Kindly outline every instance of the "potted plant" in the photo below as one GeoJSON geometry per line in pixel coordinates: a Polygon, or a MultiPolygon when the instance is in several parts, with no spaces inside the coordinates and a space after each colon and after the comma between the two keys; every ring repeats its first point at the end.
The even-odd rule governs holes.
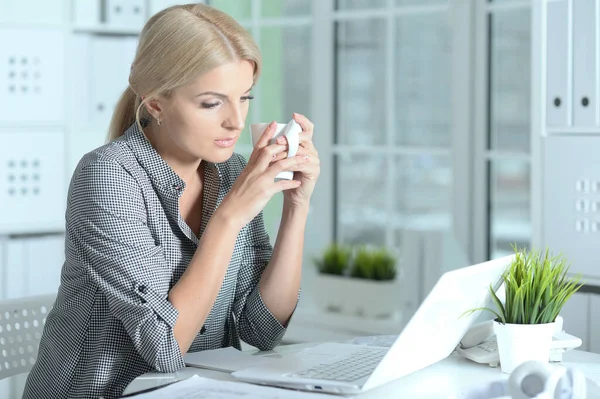
{"type": "Polygon", "coordinates": [[[344,275],[349,266],[352,252],[350,248],[343,245],[339,245],[334,243],[327,247],[321,259],[315,259],[315,264],[320,273],[328,275],[344,275]]]}
{"type": "Polygon", "coordinates": [[[547,249],[543,254],[537,251],[519,251],[514,247],[516,256],[502,276],[505,294],[504,304],[490,286],[490,290],[496,309],[480,308],[492,312],[496,317],[493,324],[498,346],[501,368],[504,373],[510,373],[523,362],[531,360],[548,362],[553,334],[555,330],[555,321],[563,306],[582,285],[580,274],[570,278],[568,274],[570,266],[563,256],[550,256],[547,249]]]}
{"type": "Polygon", "coordinates": [[[319,272],[315,284],[316,291],[315,295],[317,303],[327,311],[356,315],[368,318],[388,318],[396,316],[399,310],[398,301],[399,290],[396,281],[397,269],[396,271],[397,258],[389,251],[383,248],[372,248],[364,247],[354,248],[339,244],[332,244],[325,251],[321,258],[314,261],[319,272]]]}

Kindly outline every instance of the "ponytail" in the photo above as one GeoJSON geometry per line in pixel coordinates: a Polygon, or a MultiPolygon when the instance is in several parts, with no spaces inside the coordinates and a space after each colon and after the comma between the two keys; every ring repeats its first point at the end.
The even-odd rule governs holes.
{"type": "Polygon", "coordinates": [[[127,87],[121,96],[115,108],[109,129],[108,142],[112,141],[121,136],[136,120],[139,125],[139,109],[141,105],[140,99],[130,86],[127,87]]]}

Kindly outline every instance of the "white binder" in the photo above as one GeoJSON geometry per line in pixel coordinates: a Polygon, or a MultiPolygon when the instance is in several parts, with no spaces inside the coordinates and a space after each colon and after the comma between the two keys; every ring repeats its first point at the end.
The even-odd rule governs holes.
{"type": "Polygon", "coordinates": [[[105,0],[105,6],[106,24],[111,27],[142,28],[147,18],[146,0],[105,0]]]}
{"type": "Polygon", "coordinates": [[[69,36],[68,45],[70,54],[74,54],[67,66],[68,70],[67,91],[68,117],[74,127],[72,134],[79,134],[79,131],[87,129],[91,124],[91,108],[90,104],[92,104],[91,89],[93,76],[91,76],[92,48],[91,43],[94,36],[83,34],[78,34],[69,36]]]}
{"type": "MultiPolygon", "coordinates": [[[[597,72],[598,66],[596,61],[597,45],[597,29],[596,25],[597,11],[596,0],[574,0],[572,5],[573,11],[573,125],[579,127],[594,127],[597,123],[597,112],[598,108],[597,99],[597,72]]],[[[549,42],[548,46],[553,45],[549,42]]]]}
{"type": "Polygon", "coordinates": [[[104,37],[100,36],[92,38],[91,47],[91,59],[89,81],[91,82],[90,95],[92,100],[90,104],[90,124],[93,129],[107,134],[111,118],[119,98],[127,86],[131,65],[135,56],[137,39],[133,37],[104,37]]]}
{"type": "Polygon", "coordinates": [[[563,253],[574,266],[573,272],[580,272],[587,277],[600,277],[600,269],[597,261],[600,257],[600,248],[597,244],[600,232],[597,227],[600,220],[600,213],[593,210],[600,199],[597,189],[600,183],[600,159],[597,154],[600,143],[600,136],[596,135],[581,136],[577,135],[551,135],[544,140],[543,155],[545,160],[552,160],[546,163],[542,182],[544,203],[542,226],[544,226],[543,237],[544,245],[550,248],[556,253],[563,253]],[[579,206],[586,202],[588,206],[579,206]],[[560,162],[551,161],[560,159],[560,162]]]}
{"type": "MultiPolygon", "coordinates": [[[[5,275],[6,261],[8,259],[6,255],[6,243],[8,242],[8,238],[4,237],[0,237],[0,300],[5,299],[5,292],[7,284],[5,275]]],[[[2,392],[2,388],[0,385],[0,395],[2,392]]],[[[6,396],[0,396],[1,398],[6,396]]]]}
{"type": "Polygon", "coordinates": [[[6,262],[4,271],[6,278],[6,299],[37,295],[57,293],[60,282],[60,275],[64,261],[64,235],[50,235],[35,237],[6,239],[6,262]]]}
{"type": "Polygon", "coordinates": [[[590,308],[592,311],[594,316],[590,318],[590,338],[589,351],[596,353],[600,353],[600,317],[598,317],[598,309],[600,309],[600,295],[590,295],[590,308]]]}
{"type": "Polygon", "coordinates": [[[49,235],[47,236],[33,237],[26,240],[25,244],[27,257],[27,261],[23,277],[26,290],[28,296],[40,295],[57,293],[60,283],[60,275],[64,261],[64,235],[49,235]]]}
{"type": "MultiPolygon", "coordinates": [[[[13,24],[39,24],[47,26],[50,25],[60,27],[65,21],[66,10],[69,0],[29,0],[25,1],[15,0],[0,0],[0,24],[4,23],[13,24]]],[[[4,45],[4,41],[0,42],[4,45]]]]}
{"type": "Polygon", "coordinates": [[[95,131],[83,129],[76,129],[75,131],[70,133],[67,137],[67,155],[68,153],[67,174],[68,177],[72,176],[75,169],[82,157],[89,152],[105,144],[108,136],[106,131],[95,131]]]}
{"type": "Polygon", "coordinates": [[[64,138],[64,133],[54,131],[22,132],[4,132],[0,133],[0,180],[0,234],[36,233],[61,231],[64,227],[64,220],[66,201],[64,138]]]}
{"type": "Polygon", "coordinates": [[[101,0],[73,0],[73,21],[76,26],[83,26],[90,27],[98,26],[101,22],[101,0]]]}
{"type": "MultiPolygon", "coordinates": [[[[188,2],[184,2],[175,0],[149,0],[150,2],[150,15],[153,15],[158,12],[166,8],[174,5],[183,4],[187,3],[188,2]]],[[[197,1],[195,2],[201,3],[205,3],[205,1],[197,1]]]]}
{"type": "Polygon", "coordinates": [[[26,295],[26,290],[24,272],[27,263],[26,254],[26,242],[24,238],[14,238],[6,241],[5,249],[6,253],[4,269],[4,277],[7,279],[4,281],[5,293],[5,299],[12,299],[21,297],[26,295]]]}
{"type": "Polygon", "coordinates": [[[548,126],[555,127],[564,127],[570,125],[571,114],[570,63],[568,55],[569,51],[569,4],[567,0],[547,2],[547,47],[546,62],[547,67],[546,82],[546,122],[548,126]]]}
{"type": "Polygon", "coordinates": [[[64,33],[62,29],[46,28],[0,28],[0,110],[0,124],[12,125],[16,123],[25,124],[31,124],[50,123],[54,125],[63,124],[65,119],[64,110],[64,33]]]}

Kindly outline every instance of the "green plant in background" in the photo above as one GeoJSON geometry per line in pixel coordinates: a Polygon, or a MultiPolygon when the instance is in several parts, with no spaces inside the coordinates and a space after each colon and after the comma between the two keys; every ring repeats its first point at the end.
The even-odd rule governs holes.
{"type": "Polygon", "coordinates": [[[334,243],[327,247],[321,259],[315,259],[315,263],[320,273],[338,275],[344,275],[349,266],[352,253],[352,249],[343,245],[334,243]]]}
{"type": "Polygon", "coordinates": [[[554,322],[564,305],[570,298],[583,284],[579,274],[573,277],[567,276],[570,266],[562,255],[551,257],[547,248],[544,254],[537,251],[519,251],[513,246],[516,256],[502,276],[505,286],[505,304],[501,302],[491,286],[490,291],[497,310],[486,308],[478,308],[466,312],[471,313],[477,310],[487,310],[495,314],[499,322],[506,324],[542,324],[554,322]]]}
{"type": "Polygon", "coordinates": [[[374,280],[394,280],[396,276],[396,258],[390,252],[383,248],[373,249],[369,249],[365,247],[361,247],[357,251],[352,263],[350,274],[353,277],[374,280]]]}

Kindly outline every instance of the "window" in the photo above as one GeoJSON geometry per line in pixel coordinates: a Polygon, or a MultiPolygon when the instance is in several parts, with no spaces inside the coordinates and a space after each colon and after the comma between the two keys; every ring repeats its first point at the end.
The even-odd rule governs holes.
{"type": "Polygon", "coordinates": [[[449,8],[447,1],[343,1],[339,0],[334,13],[335,33],[335,81],[336,125],[333,151],[335,158],[335,234],[338,241],[353,244],[369,244],[385,246],[402,251],[402,231],[408,229],[448,230],[452,225],[451,204],[453,175],[452,162],[452,110],[451,106],[452,74],[451,64],[452,50],[449,8]]]}
{"type": "MultiPolygon", "coordinates": [[[[248,158],[252,151],[251,138],[249,127],[252,123],[270,122],[274,120],[284,123],[291,120],[293,111],[310,117],[310,99],[312,87],[311,65],[305,62],[310,59],[312,52],[311,29],[311,0],[209,0],[207,3],[226,12],[235,18],[250,31],[258,44],[263,58],[263,68],[259,82],[253,91],[255,98],[251,103],[245,129],[236,151],[248,158]]],[[[282,195],[278,194],[264,209],[265,224],[273,242],[275,241],[281,215],[282,195]]]]}
{"type": "Polygon", "coordinates": [[[488,101],[489,105],[486,154],[488,175],[489,230],[488,255],[491,259],[512,253],[512,246],[516,244],[519,248],[528,247],[531,240],[530,184],[530,108],[531,6],[529,1],[496,1],[487,4],[488,40],[488,101]]]}

